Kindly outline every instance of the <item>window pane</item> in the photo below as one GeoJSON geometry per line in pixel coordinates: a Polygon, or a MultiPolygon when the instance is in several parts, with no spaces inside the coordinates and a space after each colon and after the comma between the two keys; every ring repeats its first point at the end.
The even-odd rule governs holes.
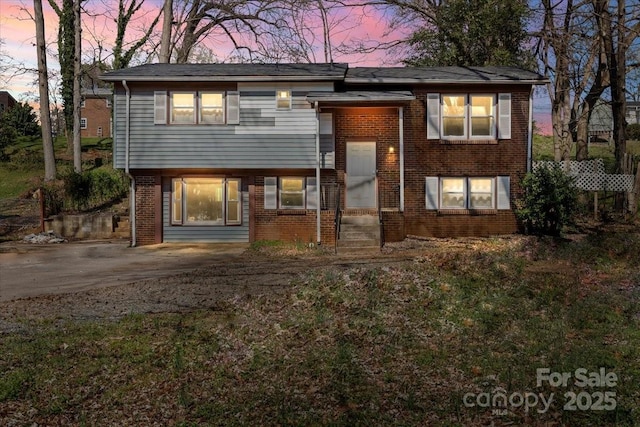
{"type": "Polygon", "coordinates": [[[490,209],[494,208],[494,180],[491,178],[469,178],[469,186],[470,208],[475,209],[490,209]]]}
{"type": "Polygon", "coordinates": [[[464,187],[464,178],[444,178],[441,180],[442,190],[442,208],[465,208],[464,187]]]}
{"type": "Polygon", "coordinates": [[[291,92],[288,90],[279,90],[276,94],[276,105],[278,109],[287,109],[291,108],[291,92]]]}
{"type": "Polygon", "coordinates": [[[194,102],[194,93],[172,93],[171,98],[172,102],[171,121],[173,123],[194,123],[194,113],[195,109],[194,102]]]}
{"type": "Polygon", "coordinates": [[[240,190],[239,185],[241,181],[235,179],[227,181],[227,224],[238,224],[241,222],[240,215],[240,190]]]}
{"type": "Polygon", "coordinates": [[[215,222],[223,220],[223,180],[211,178],[184,178],[185,190],[184,194],[185,200],[185,216],[186,222],[192,223],[205,222],[215,222]]]}
{"type": "Polygon", "coordinates": [[[201,123],[224,123],[224,111],[223,107],[224,103],[224,97],[222,93],[201,93],[201,123]]]}
{"type": "Polygon", "coordinates": [[[493,130],[493,118],[489,117],[473,117],[471,120],[471,127],[472,125],[471,132],[472,136],[493,136],[492,128],[493,130]]]}
{"type": "Polygon", "coordinates": [[[172,215],[172,223],[178,224],[182,224],[182,186],[183,184],[181,179],[176,179],[172,181],[173,185],[173,192],[172,215]]]}
{"type": "Polygon", "coordinates": [[[465,134],[464,129],[464,118],[455,118],[443,117],[443,136],[459,136],[464,137],[465,134]]]}
{"type": "Polygon", "coordinates": [[[465,97],[463,96],[443,96],[443,116],[448,117],[455,116],[464,117],[465,97]]]}
{"type": "Polygon", "coordinates": [[[442,115],[443,119],[442,126],[442,135],[449,137],[465,137],[465,96],[450,96],[445,95],[443,98],[443,104],[442,115]]]}
{"type": "Polygon", "coordinates": [[[304,208],[304,194],[305,178],[280,178],[280,206],[288,208],[304,208]]]}
{"type": "Polygon", "coordinates": [[[494,97],[485,95],[471,95],[471,136],[493,136],[494,132],[494,97]]]}

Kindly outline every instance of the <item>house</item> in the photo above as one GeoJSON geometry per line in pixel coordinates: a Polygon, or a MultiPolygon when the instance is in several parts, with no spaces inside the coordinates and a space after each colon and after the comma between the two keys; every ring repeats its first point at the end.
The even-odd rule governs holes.
{"type": "Polygon", "coordinates": [[[86,89],[82,89],[81,93],[82,97],[80,126],[81,130],[81,137],[100,137],[104,138],[111,137],[112,133],[112,90],[108,88],[93,87],[86,89]]]}
{"type": "Polygon", "coordinates": [[[18,103],[17,102],[9,92],[5,91],[0,91],[0,114],[16,105],[18,103]]]}
{"type": "Polygon", "coordinates": [[[132,179],[132,245],[143,245],[164,242],[250,242],[266,238],[332,245],[336,237],[349,238],[336,224],[372,224],[383,232],[373,238],[396,242],[408,236],[482,236],[517,232],[518,228],[513,203],[521,191],[520,181],[530,167],[532,147],[532,88],[546,80],[538,74],[514,68],[474,68],[452,67],[430,68],[351,68],[344,64],[151,64],[105,73],[102,80],[114,83],[114,167],[125,170],[132,179]]]}
{"type": "Polygon", "coordinates": [[[602,142],[607,143],[611,140],[613,132],[613,115],[611,107],[608,101],[598,100],[595,104],[588,123],[588,137],[590,143],[597,142],[602,142]]]}
{"type": "Polygon", "coordinates": [[[626,118],[627,124],[640,124],[640,101],[627,101],[626,106],[627,106],[626,111],[626,118]]]}

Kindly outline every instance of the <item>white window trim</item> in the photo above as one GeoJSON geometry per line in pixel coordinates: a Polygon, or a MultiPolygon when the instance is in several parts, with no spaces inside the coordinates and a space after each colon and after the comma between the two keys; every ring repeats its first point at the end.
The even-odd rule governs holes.
{"type": "Polygon", "coordinates": [[[497,112],[498,108],[497,101],[497,94],[493,93],[471,93],[467,95],[467,112],[468,116],[467,118],[468,124],[467,128],[468,134],[468,139],[477,140],[496,139],[497,131],[497,112]],[[491,135],[472,135],[472,117],[473,119],[472,110],[471,99],[473,96],[484,97],[492,97],[492,116],[478,116],[481,117],[492,117],[491,131],[491,135]]]}
{"type": "Polygon", "coordinates": [[[276,97],[275,101],[276,105],[276,110],[286,111],[287,110],[291,110],[292,108],[292,101],[293,95],[291,89],[285,88],[287,89],[284,88],[280,89],[276,89],[276,97]],[[289,104],[285,107],[280,107],[279,104],[280,101],[285,101],[285,99],[288,103],[289,104]],[[281,92],[287,92],[289,97],[285,98],[280,98],[279,96],[281,92]]]}
{"type": "MultiPolygon", "coordinates": [[[[506,179],[507,183],[503,184],[507,193],[509,192],[508,176],[444,176],[440,177],[426,177],[426,187],[425,200],[427,210],[468,210],[472,211],[493,210],[511,210],[508,201],[508,194],[505,196],[507,200],[503,201],[499,200],[500,196],[498,186],[499,182],[506,179]],[[471,198],[470,184],[472,179],[490,179],[492,183],[491,187],[492,207],[485,207],[473,208],[470,206],[471,198]],[[445,179],[463,179],[463,190],[464,206],[443,206],[443,198],[444,194],[442,186],[445,179]],[[430,187],[430,180],[438,180],[436,188],[430,187]],[[432,200],[429,190],[435,192],[437,189],[437,197],[432,200]]],[[[433,181],[433,185],[437,182],[433,181]]]]}
{"type": "Polygon", "coordinates": [[[281,209],[297,210],[306,209],[306,196],[307,190],[306,192],[307,183],[306,177],[294,176],[283,176],[278,178],[278,208],[281,209]],[[282,203],[282,194],[283,196],[282,181],[285,179],[302,179],[302,206],[283,206],[282,203]]]}
{"type": "Polygon", "coordinates": [[[197,94],[198,123],[204,125],[221,125],[226,124],[227,120],[226,91],[199,91],[197,94]],[[202,100],[202,96],[206,94],[220,94],[222,97],[222,101],[220,107],[222,110],[222,121],[218,122],[208,123],[203,122],[202,117],[202,111],[204,106],[202,100]]]}
{"type": "Polygon", "coordinates": [[[175,226],[184,226],[188,227],[199,226],[233,226],[242,225],[243,219],[243,212],[242,205],[243,201],[242,182],[241,178],[235,178],[215,176],[185,176],[171,179],[170,225],[175,226]],[[187,199],[186,184],[185,180],[190,178],[217,179],[222,179],[223,217],[221,220],[213,221],[187,221],[185,213],[187,199]],[[228,221],[228,183],[231,181],[237,181],[238,185],[238,221],[228,221]],[[178,219],[175,214],[177,206],[180,206],[180,214],[178,219]],[[179,197],[176,198],[176,184],[179,184],[179,197]]]}
{"type": "Polygon", "coordinates": [[[439,201],[438,205],[440,209],[467,209],[468,205],[468,181],[466,177],[454,177],[449,176],[445,177],[439,177],[439,201]],[[464,202],[463,206],[444,206],[443,199],[444,195],[443,186],[445,179],[449,179],[462,180],[463,184],[462,195],[464,202]]]}
{"type": "Polygon", "coordinates": [[[459,93],[454,92],[442,93],[433,92],[426,94],[426,136],[427,140],[458,141],[507,140],[512,139],[511,128],[512,130],[512,93],[495,92],[459,93]],[[471,126],[470,101],[470,96],[489,96],[493,98],[493,123],[491,129],[492,135],[471,136],[471,126]],[[444,135],[444,119],[443,115],[444,107],[444,96],[465,96],[465,101],[464,136],[454,136],[444,135]]]}
{"type": "MultiPolygon", "coordinates": [[[[440,123],[440,138],[446,140],[464,140],[468,139],[469,130],[468,119],[469,114],[468,111],[468,95],[461,93],[444,93],[440,95],[440,115],[439,119],[440,123]],[[445,108],[444,99],[446,97],[464,97],[463,118],[463,135],[444,135],[444,128],[445,116],[444,112],[445,108]]],[[[456,116],[447,116],[450,117],[458,117],[456,116]]]]}
{"type": "Polygon", "coordinates": [[[171,91],[169,94],[170,104],[169,119],[169,123],[173,125],[190,125],[197,124],[196,118],[197,116],[198,103],[197,102],[198,97],[196,91],[171,91]],[[192,121],[187,123],[175,122],[173,117],[174,115],[174,105],[173,94],[191,94],[193,98],[193,106],[192,121]]]}
{"type": "Polygon", "coordinates": [[[88,122],[87,118],[81,118],[80,121],[80,129],[87,129],[88,127],[88,122]]]}

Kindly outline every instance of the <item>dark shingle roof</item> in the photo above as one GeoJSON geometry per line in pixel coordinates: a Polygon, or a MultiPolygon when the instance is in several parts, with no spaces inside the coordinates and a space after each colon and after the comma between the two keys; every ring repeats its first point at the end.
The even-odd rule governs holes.
{"type": "Polygon", "coordinates": [[[182,81],[186,80],[197,81],[266,81],[289,80],[307,81],[318,80],[343,80],[347,68],[347,64],[147,64],[140,66],[108,72],[101,76],[102,80],[111,81],[127,80],[134,81],[182,81]]]}
{"type": "Polygon", "coordinates": [[[388,68],[384,67],[379,68],[371,67],[357,67],[348,69],[345,81],[349,83],[489,83],[535,83],[539,84],[547,82],[545,78],[537,73],[511,67],[392,67],[388,68]]]}
{"type": "Polygon", "coordinates": [[[309,92],[306,99],[311,102],[317,101],[324,102],[347,103],[356,101],[359,102],[407,102],[415,99],[415,97],[410,91],[366,91],[326,92],[309,92]]]}

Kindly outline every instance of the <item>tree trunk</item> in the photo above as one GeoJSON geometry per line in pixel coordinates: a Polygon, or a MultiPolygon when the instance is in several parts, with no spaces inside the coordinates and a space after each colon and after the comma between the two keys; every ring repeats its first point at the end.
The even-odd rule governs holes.
{"type": "Polygon", "coordinates": [[[173,0],[165,0],[163,10],[163,22],[159,60],[160,63],[170,63],[170,48],[172,31],[173,11],[173,0]]]}
{"type": "Polygon", "coordinates": [[[583,161],[588,159],[588,150],[589,136],[588,134],[590,111],[585,111],[585,109],[589,109],[588,103],[583,103],[582,113],[578,117],[576,123],[576,161],[583,161]]]}
{"type": "Polygon", "coordinates": [[[56,172],[55,157],[52,137],[49,104],[48,71],[46,59],[46,47],[44,21],[42,5],[42,0],[34,0],[34,15],[36,27],[36,34],[38,69],[39,90],[40,102],[40,116],[42,128],[42,135],[45,170],[45,182],[53,181],[56,177],[56,172]]]}
{"type": "Polygon", "coordinates": [[[82,173],[81,134],[80,128],[81,116],[81,80],[82,76],[81,63],[81,10],[80,6],[81,0],[74,0],[74,19],[76,24],[75,31],[74,62],[73,100],[74,121],[73,126],[73,146],[74,170],[78,173],[82,173]]]}

